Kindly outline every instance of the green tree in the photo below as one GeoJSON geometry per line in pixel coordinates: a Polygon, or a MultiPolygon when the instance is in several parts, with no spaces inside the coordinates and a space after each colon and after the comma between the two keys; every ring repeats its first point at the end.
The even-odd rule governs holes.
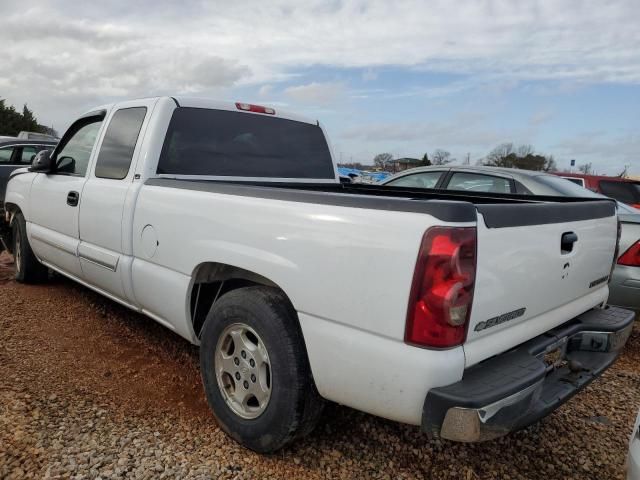
{"type": "Polygon", "coordinates": [[[427,153],[425,153],[422,158],[420,165],[421,166],[431,166],[432,164],[429,158],[427,153]]]}
{"type": "Polygon", "coordinates": [[[20,131],[26,131],[51,134],[56,132],[53,129],[39,124],[34,114],[25,103],[23,107],[22,113],[18,112],[13,105],[6,105],[5,99],[0,99],[0,135],[14,136],[18,135],[20,131]]]}
{"type": "Polygon", "coordinates": [[[533,146],[529,145],[522,145],[516,148],[513,143],[503,143],[492,150],[486,157],[482,165],[509,168],[514,168],[538,171],[553,171],[557,170],[557,165],[553,156],[545,156],[540,154],[536,154],[533,146]]]}
{"type": "Polygon", "coordinates": [[[22,121],[23,130],[28,131],[38,131],[39,127],[37,120],[34,115],[32,111],[28,108],[26,104],[23,106],[22,121]]]}

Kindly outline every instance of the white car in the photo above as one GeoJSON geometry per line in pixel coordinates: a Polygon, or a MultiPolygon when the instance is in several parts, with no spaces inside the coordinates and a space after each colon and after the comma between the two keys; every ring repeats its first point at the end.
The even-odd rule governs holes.
{"type": "Polygon", "coordinates": [[[639,411],[632,433],[629,450],[627,465],[628,469],[627,474],[627,480],[640,480],[640,413],[639,411]]]}
{"type": "Polygon", "coordinates": [[[429,434],[456,441],[478,441],[494,438],[537,421],[573,396],[610,366],[629,337],[633,313],[606,306],[609,278],[615,256],[617,224],[615,202],[604,199],[498,199],[480,192],[450,194],[412,191],[376,185],[341,184],[325,134],[319,122],[256,105],[162,96],[97,107],[73,123],[52,154],[40,153],[31,168],[14,172],[7,187],[6,206],[18,281],[41,281],[49,267],[160,323],[200,347],[201,370],[207,399],[221,427],[240,443],[258,452],[272,452],[312,429],[326,399],[393,420],[419,426],[429,434]]]}

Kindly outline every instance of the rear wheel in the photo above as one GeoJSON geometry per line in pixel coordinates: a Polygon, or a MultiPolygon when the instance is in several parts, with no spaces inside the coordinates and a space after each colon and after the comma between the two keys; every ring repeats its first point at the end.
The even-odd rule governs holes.
{"type": "Polygon", "coordinates": [[[200,352],[201,372],[208,401],[219,424],[226,433],[246,447],[261,453],[274,452],[296,438],[311,431],[319,418],[324,402],[315,389],[300,328],[294,311],[287,299],[279,290],[269,287],[257,286],[234,290],[221,297],[211,308],[202,331],[200,352]]]}
{"type": "Polygon", "coordinates": [[[26,231],[26,223],[23,215],[19,212],[14,218],[12,227],[13,247],[13,251],[15,267],[15,278],[18,282],[25,283],[38,283],[47,279],[48,275],[48,269],[37,260],[29,244],[26,231]]]}

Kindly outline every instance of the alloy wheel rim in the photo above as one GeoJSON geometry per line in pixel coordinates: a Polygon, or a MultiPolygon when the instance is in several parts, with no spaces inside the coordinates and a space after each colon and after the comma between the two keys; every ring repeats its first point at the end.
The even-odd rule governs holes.
{"type": "Polygon", "coordinates": [[[237,415],[245,419],[254,419],[260,416],[268,406],[271,394],[271,366],[267,350],[261,338],[254,329],[243,323],[235,323],[225,328],[219,338],[214,356],[214,362],[218,387],[228,407],[237,415]]]}

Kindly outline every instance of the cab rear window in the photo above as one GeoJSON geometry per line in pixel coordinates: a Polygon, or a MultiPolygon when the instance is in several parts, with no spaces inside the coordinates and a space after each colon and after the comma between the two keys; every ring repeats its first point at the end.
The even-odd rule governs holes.
{"type": "Polygon", "coordinates": [[[263,115],[211,109],[181,107],[174,111],[163,146],[158,166],[157,174],[239,177],[290,178],[303,179],[335,179],[334,169],[329,149],[321,128],[316,125],[263,115]]]}

